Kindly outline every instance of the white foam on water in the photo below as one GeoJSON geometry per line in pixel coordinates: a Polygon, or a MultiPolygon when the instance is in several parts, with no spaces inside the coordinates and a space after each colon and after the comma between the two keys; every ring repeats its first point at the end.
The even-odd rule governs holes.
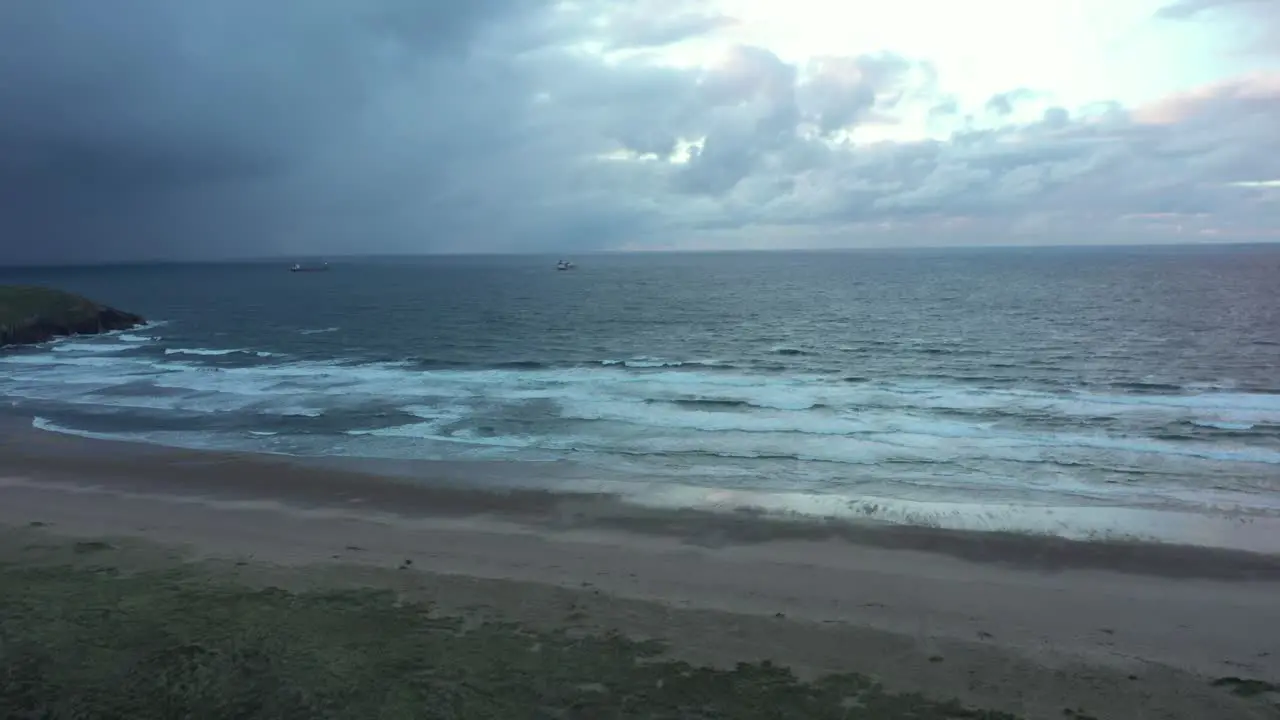
{"type": "Polygon", "coordinates": [[[1066,435],[1057,435],[1045,439],[1060,447],[1108,450],[1129,453],[1164,455],[1232,462],[1272,464],[1280,464],[1280,452],[1261,448],[1237,447],[1186,442],[1177,443],[1154,440],[1100,436],[1066,435]]]}
{"type": "Polygon", "coordinates": [[[442,428],[462,420],[466,417],[465,413],[457,409],[442,409],[429,406],[413,405],[400,408],[424,421],[388,427],[371,429],[353,429],[345,432],[349,435],[369,435],[383,437],[397,437],[427,439],[439,436],[442,428]]]}
{"type": "Polygon", "coordinates": [[[216,349],[194,348],[168,348],[163,351],[165,355],[220,356],[224,356],[242,353],[249,354],[259,357],[271,357],[277,354],[264,351],[255,351],[241,348],[239,349],[216,349]]]}
{"type": "Polygon", "coordinates": [[[123,342],[138,343],[143,343],[152,342],[155,338],[155,336],[140,334],[152,330],[168,325],[170,321],[164,320],[153,320],[126,330],[116,330],[100,334],[95,337],[109,338],[123,342]]]}
{"type": "Polygon", "coordinates": [[[772,433],[785,432],[824,435],[845,435],[865,430],[865,425],[830,414],[800,413],[772,410],[764,410],[752,413],[738,412],[720,412],[651,404],[624,399],[600,400],[570,397],[561,402],[562,415],[567,418],[585,420],[603,420],[627,423],[632,425],[713,432],[751,432],[772,433]]]}
{"type": "Polygon", "coordinates": [[[705,402],[738,403],[762,409],[791,410],[804,410],[820,406],[837,406],[857,401],[861,396],[859,392],[824,378],[794,378],[694,371],[659,371],[640,374],[616,375],[604,374],[588,369],[557,370],[541,385],[527,385],[514,396],[525,399],[541,398],[589,403],[594,400],[611,399],[626,402],[705,402]]]}
{"type": "MultiPolygon", "coordinates": [[[[1280,460],[1280,450],[1263,435],[1214,438],[1212,433],[1176,440],[1151,437],[1173,423],[1243,432],[1280,423],[1280,397],[1218,390],[1197,394],[1137,395],[1070,394],[893,380],[849,384],[835,377],[766,375],[696,367],[446,370],[424,371],[406,363],[276,362],[255,367],[209,368],[198,363],[103,352],[49,352],[0,355],[0,395],[73,404],[197,413],[249,412],[259,415],[341,418],[341,410],[374,404],[398,408],[422,420],[392,427],[348,429],[334,452],[361,454],[364,444],[385,439],[394,453],[416,444],[448,458],[451,446],[468,455],[533,451],[594,453],[641,470],[658,467],[671,483],[689,475],[746,477],[755,466],[754,482],[823,484],[897,480],[905,492],[1009,492],[1022,488],[1071,498],[1146,498],[1185,506],[1209,503],[1208,481],[1255,492],[1236,499],[1258,503],[1262,480],[1280,460]],[[521,421],[517,435],[502,432],[504,422],[531,407],[556,422],[521,421]],[[804,463],[826,463],[817,470],[804,463]]],[[[202,354],[226,354],[243,350],[210,350],[202,354]]]]}
{"type": "Polygon", "coordinates": [[[1271,553],[1280,552],[1280,515],[1241,515],[1227,512],[1212,514],[1153,508],[1087,505],[1008,503],[942,502],[862,495],[759,491],[662,484],[622,483],[624,494],[632,502],[662,508],[699,508],[725,511],[746,508],[765,512],[959,530],[996,531],[1049,535],[1084,540],[1142,540],[1271,553]]]}
{"type": "Polygon", "coordinates": [[[137,334],[149,330],[153,330],[168,324],[168,320],[157,320],[147,322],[129,329],[109,331],[95,334],[73,335],[52,339],[49,344],[57,344],[95,338],[118,340],[124,342],[151,342],[153,337],[137,334]]]}
{"type": "Polygon", "coordinates": [[[198,450],[229,451],[247,451],[268,454],[293,454],[281,451],[272,444],[279,439],[268,433],[253,433],[247,436],[238,434],[222,435],[195,432],[173,431],[101,433],[74,428],[40,417],[34,417],[32,426],[39,430],[92,439],[139,443],[198,450]]]}
{"type": "Polygon", "coordinates": [[[0,356],[0,363],[10,365],[43,367],[49,365],[65,367],[90,367],[107,368],[116,367],[119,361],[114,358],[89,356],[85,357],[67,356],[59,357],[59,351],[55,348],[50,348],[50,354],[57,358],[52,360],[47,355],[19,354],[0,356]]]}
{"type": "Polygon", "coordinates": [[[533,442],[511,437],[488,437],[479,435],[473,430],[468,429],[452,433],[444,433],[441,428],[446,422],[422,422],[384,428],[348,430],[345,434],[351,436],[369,436],[379,438],[396,438],[448,445],[473,446],[501,451],[517,450],[531,447],[533,442]]]}
{"type": "Polygon", "coordinates": [[[887,462],[910,462],[929,463],[952,459],[946,453],[928,452],[874,439],[844,436],[830,437],[795,437],[782,433],[726,433],[718,435],[704,432],[655,434],[628,436],[621,434],[581,435],[571,441],[574,448],[582,450],[649,455],[697,455],[730,459],[786,459],[854,465],[871,465],[887,462]]]}
{"type": "Polygon", "coordinates": [[[431,420],[449,423],[461,421],[466,418],[466,412],[460,408],[444,408],[428,405],[408,405],[400,407],[400,410],[416,416],[425,420],[431,420]]]}
{"type": "Polygon", "coordinates": [[[299,407],[291,407],[281,408],[277,407],[262,411],[262,414],[266,414],[277,415],[285,417],[297,417],[318,418],[324,416],[324,410],[315,408],[299,407]]]}
{"type": "Polygon", "coordinates": [[[311,329],[303,329],[298,331],[299,334],[304,335],[326,334],[338,331],[341,328],[335,327],[325,327],[327,328],[311,329]]]}
{"type": "Polygon", "coordinates": [[[1245,431],[1253,429],[1256,426],[1252,423],[1246,422],[1218,421],[1210,420],[1191,420],[1192,424],[1202,427],[1224,430],[1235,431],[1245,431]]]}
{"type": "Polygon", "coordinates": [[[129,440],[130,438],[127,434],[119,433],[99,433],[72,428],[58,424],[46,418],[37,416],[32,419],[32,427],[38,430],[82,437],[91,439],[114,440],[129,440]]]}
{"type": "Polygon", "coordinates": [[[710,359],[698,360],[675,360],[644,356],[639,356],[634,358],[624,359],[608,359],[600,361],[600,365],[608,367],[622,367],[636,369],[652,369],[694,367],[704,367],[708,368],[725,367],[726,363],[722,361],[710,359]]]}
{"type": "Polygon", "coordinates": [[[612,400],[593,400],[569,396],[562,404],[566,418],[622,423],[639,428],[660,428],[700,432],[702,448],[719,448],[732,434],[757,433],[770,436],[733,443],[755,447],[754,453],[729,453],[740,457],[792,455],[804,459],[859,463],[884,461],[877,453],[868,454],[865,448],[879,446],[914,449],[920,461],[954,460],[959,457],[1008,459],[1023,462],[1040,460],[1050,451],[1096,450],[1132,454],[1150,454],[1233,462],[1280,464],[1280,451],[1240,446],[1068,433],[1047,434],[1024,431],[998,430],[994,422],[963,422],[905,412],[891,413],[883,411],[834,413],[821,410],[801,413],[772,411],[750,412],[722,412],[612,400]],[[796,435],[834,436],[818,441],[796,435]],[[710,438],[707,434],[724,434],[722,439],[710,438]]]}
{"type": "Polygon", "coordinates": [[[51,351],[61,353],[117,353],[136,349],[137,344],[121,343],[74,341],[69,341],[56,344],[50,348],[51,351]]]}
{"type": "Polygon", "coordinates": [[[1087,417],[1106,416],[1122,417],[1139,413],[1176,419],[1180,418],[1242,424],[1280,424],[1280,395],[1225,392],[1206,392],[1201,394],[1183,395],[1100,396],[1095,394],[1080,394],[1072,399],[1059,402],[1051,407],[1065,413],[1087,417]]]}
{"type": "MultiPolygon", "coordinates": [[[[1122,442],[1070,436],[1045,437],[1011,432],[1007,426],[971,413],[958,419],[938,412],[997,410],[1005,419],[1019,415],[1130,419],[1138,409],[1163,422],[1180,420],[1208,427],[1239,429],[1263,423],[1280,423],[1280,396],[1220,393],[1209,396],[1071,396],[904,383],[848,384],[817,377],[784,378],[727,372],[661,371],[633,374],[583,368],[560,370],[449,370],[426,372],[393,363],[355,365],[320,362],[288,362],[256,367],[216,368],[93,352],[86,355],[58,353],[0,355],[0,362],[11,370],[5,390],[20,395],[68,383],[108,387],[145,378],[161,388],[190,391],[192,401],[218,394],[250,401],[289,400],[291,405],[319,406],[352,397],[453,403],[478,398],[494,403],[546,400],[559,406],[564,417],[686,430],[841,435],[884,432],[923,437],[987,439],[997,436],[1018,439],[1018,443],[1125,449],[1122,442]]],[[[1181,453],[1173,443],[1133,444],[1132,451],[1181,453]]],[[[243,351],[198,349],[197,355],[221,355],[243,351]]],[[[169,349],[172,355],[188,353],[188,349],[169,349]]]]}
{"type": "Polygon", "coordinates": [[[425,439],[431,438],[437,435],[440,424],[435,422],[421,422],[383,428],[367,429],[353,429],[345,431],[347,435],[360,436],[393,437],[425,439]]]}
{"type": "Polygon", "coordinates": [[[482,435],[473,429],[464,429],[453,433],[426,436],[422,439],[440,442],[496,448],[509,449],[527,448],[534,445],[534,441],[510,436],[496,437],[482,435]]]}
{"type": "Polygon", "coordinates": [[[448,433],[445,429],[466,419],[466,410],[459,408],[437,408],[419,405],[411,405],[400,408],[404,411],[423,419],[424,421],[374,429],[357,429],[345,431],[349,435],[414,439],[433,442],[512,449],[528,447],[533,444],[530,440],[510,437],[493,437],[482,435],[474,428],[463,428],[448,433]]]}
{"type": "MultiPolygon", "coordinates": [[[[825,493],[695,486],[687,483],[691,473],[680,473],[680,478],[648,483],[625,483],[625,496],[635,502],[659,506],[723,509],[750,507],[771,512],[961,529],[1041,533],[1085,539],[1143,539],[1275,552],[1280,504],[1267,494],[1255,495],[1237,491],[1171,490],[1160,488],[1127,488],[1128,497],[1111,497],[1111,504],[1072,504],[1072,499],[1107,499],[1098,486],[1082,481],[1072,486],[1056,475],[1037,485],[1043,492],[1038,495],[1026,492],[1036,479],[1034,475],[1001,478],[982,473],[951,474],[950,480],[910,466],[894,470],[897,481],[892,487],[851,486],[839,492],[825,493]],[[965,497],[977,497],[980,489],[1002,486],[1018,501],[965,501],[965,497]],[[1176,499],[1182,507],[1123,507],[1117,505],[1161,505],[1176,499]],[[929,488],[947,489],[941,496],[929,488]],[[920,494],[936,496],[927,501],[920,494]]],[[[768,456],[772,453],[791,453],[800,458],[871,466],[886,462],[938,462],[937,447],[923,453],[910,442],[881,442],[855,438],[814,436],[798,440],[785,434],[727,433],[722,439],[740,442],[740,456],[768,456]]],[[[524,449],[529,443],[521,438],[479,437],[474,429],[448,434],[447,427],[466,418],[461,410],[442,411],[430,406],[405,406],[425,421],[388,428],[347,431],[351,439],[394,440],[401,445],[379,446],[378,451],[413,452],[424,442],[430,446],[454,444],[479,450],[507,451],[524,449]]],[[[230,449],[231,444],[189,433],[95,433],[62,426],[39,417],[32,424],[39,429],[93,438],[165,443],[184,447],[230,449]]],[[[637,436],[636,452],[708,452],[709,434],[679,433],[637,436]]],[[[329,452],[352,452],[352,445],[330,443],[329,452]]],[[[950,450],[955,457],[968,451],[968,446],[960,443],[950,450]]],[[[258,445],[253,450],[278,453],[274,446],[258,445]]],[[[265,440],[275,433],[249,431],[265,440]]],[[[714,481],[715,475],[692,475],[714,481]]],[[[326,451],[321,443],[309,451],[326,451]]]]}
{"type": "Polygon", "coordinates": [[[809,351],[799,348],[788,346],[780,345],[769,348],[771,353],[782,355],[806,355],[811,354],[809,351]]]}

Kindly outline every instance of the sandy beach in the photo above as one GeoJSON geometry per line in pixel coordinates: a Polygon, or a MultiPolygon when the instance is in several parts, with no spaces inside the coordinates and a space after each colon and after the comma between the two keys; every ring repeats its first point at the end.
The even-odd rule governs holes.
{"type": "Polygon", "coordinates": [[[421,464],[414,479],[272,457],[209,453],[83,439],[31,430],[28,419],[8,418],[0,426],[0,506],[5,560],[21,560],[37,534],[81,538],[134,538],[117,546],[115,561],[127,564],[147,547],[172,548],[188,560],[218,562],[262,583],[392,587],[458,610],[480,608],[523,622],[552,627],[570,610],[592,627],[666,641],[680,659],[719,665],[768,658],[807,676],[850,671],[873,676],[890,689],[915,691],[1035,718],[1061,718],[1068,711],[1099,718],[1264,718],[1280,716],[1276,698],[1267,692],[1244,699],[1210,683],[1223,676],[1280,681],[1280,557],[1191,547],[1084,543],[1034,537],[783,522],[740,513],[720,516],[635,509],[604,496],[477,492],[458,488],[469,474],[495,471],[481,463],[421,464]]]}

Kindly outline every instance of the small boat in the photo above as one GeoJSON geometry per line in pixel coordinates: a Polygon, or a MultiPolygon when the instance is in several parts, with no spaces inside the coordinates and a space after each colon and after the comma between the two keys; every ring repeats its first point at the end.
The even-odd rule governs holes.
{"type": "Polygon", "coordinates": [[[304,266],[300,264],[295,264],[290,268],[290,272],[317,272],[330,270],[327,262],[317,266],[304,266]]]}
{"type": "Polygon", "coordinates": [[[559,271],[565,271],[573,269],[576,267],[573,262],[562,260],[557,263],[556,269],[559,271]]]}

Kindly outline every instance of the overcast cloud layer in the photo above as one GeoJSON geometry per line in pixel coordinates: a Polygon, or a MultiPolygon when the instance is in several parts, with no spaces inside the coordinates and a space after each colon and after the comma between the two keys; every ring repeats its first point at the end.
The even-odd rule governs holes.
{"type": "Polygon", "coordinates": [[[313,0],[186,2],[163,0],[0,2],[0,263],[304,254],[685,248],[838,247],[942,244],[1260,240],[1280,238],[1280,2],[1272,0],[1179,0],[1148,18],[1174,32],[1246,27],[1234,49],[1252,70],[1132,106],[1108,96],[1078,108],[1055,105],[1051,88],[1013,87],[985,98],[959,97],[930,58],[902,55],[889,47],[787,63],[768,47],[731,41],[739,19],[698,0],[594,0],[554,4],[537,0],[313,0]],[[679,65],[664,59],[684,43],[725,37],[712,63],[679,65]]]}

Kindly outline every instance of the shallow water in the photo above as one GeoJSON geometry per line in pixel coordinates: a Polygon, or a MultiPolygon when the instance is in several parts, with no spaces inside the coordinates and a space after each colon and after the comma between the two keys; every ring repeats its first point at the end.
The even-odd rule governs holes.
{"type": "Polygon", "coordinates": [[[1243,517],[1280,513],[1280,300],[1280,247],[1226,247],[607,256],[578,258],[579,270],[556,273],[553,258],[443,258],[335,263],[329,273],[289,274],[284,263],[0,271],[0,281],[48,282],[154,318],[158,324],[136,331],[5,352],[0,357],[0,393],[47,428],[178,445],[314,455],[435,459],[569,460],[650,503],[741,503],[917,523],[962,524],[1002,507],[1003,525],[1088,526],[1087,520],[1030,521],[1056,508],[1112,507],[1243,517]]]}

